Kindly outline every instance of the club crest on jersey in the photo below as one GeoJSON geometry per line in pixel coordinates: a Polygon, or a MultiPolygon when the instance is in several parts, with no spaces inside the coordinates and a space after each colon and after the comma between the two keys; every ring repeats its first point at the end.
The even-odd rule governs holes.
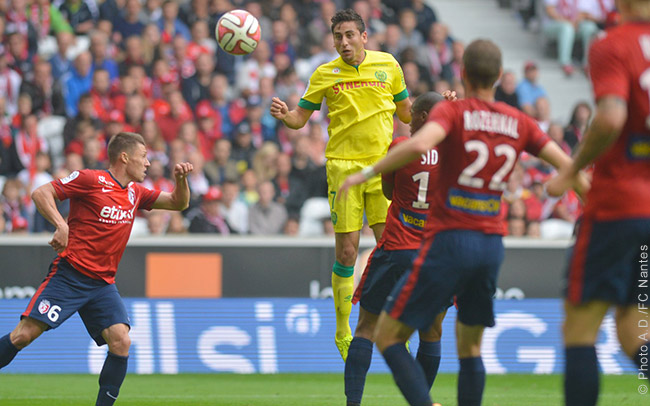
{"type": "Polygon", "coordinates": [[[128,198],[131,204],[134,205],[135,203],[135,192],[133,188],[129,187],[128,190],[128,198]]]}
{"type": "Polygon", "coordinates": [[[114,185],[114,183],[106,180],[105,176],[101,175],[97,177],[99,178],[98,179],[99,183],[105,186],[113,187],[114,185]]]}
{"type": "Polygon", "coordinates": [[[39,303],[38,310],[40,314],[44,314],[48,312],[49,311],[51,307],[51,303],[47,300],[44,299],[39,303]]]}
{"type": "Polygon", "coordinates": [[[380,82],[385,82],[387,78],[387,76],[386,72],[379,70],[377,71],[376,71],[374,75],[380,82]]]}
{"type": "Polygon", "coordinates": [[[74,171],[65,177],[60,180],[62,184],[66,184],[77,178],[79,175],[79,171],[74,171]]]}
{"type": "Polygon", "coordinates": [[[332,70],[332,73],[336,74],[340,73],[340,68],[336,67],[332,70]]]}

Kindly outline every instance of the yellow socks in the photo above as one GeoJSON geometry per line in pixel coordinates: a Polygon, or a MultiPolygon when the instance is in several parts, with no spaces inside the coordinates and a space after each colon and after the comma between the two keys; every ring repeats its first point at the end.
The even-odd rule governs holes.
{"type": "Polygon", "coordinates": [[[333,292],[336,314],[336,338],[340,339],[351,334],[349,319],[351,311],[351,302],[353,294],[354,280],[353,276],[354,270],[353,266],[346,267],[337,262],[333,265],[332,283],[333,292]]]}

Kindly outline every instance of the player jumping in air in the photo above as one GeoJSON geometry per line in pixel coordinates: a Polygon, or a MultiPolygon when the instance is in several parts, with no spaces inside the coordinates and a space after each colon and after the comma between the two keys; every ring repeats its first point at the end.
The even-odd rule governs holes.
{"type": "Polygon", "coordinates": [[[114,283],[117,268],[130,235],[136,210],[166,209],[183,210],[188,206],[190,193],[186,177],[194,169],[190,163],[179,163],[174,166],[175,187],[171,193],[149,190],[139,185],[144,179],[149,164],[145,142],[140,134],[122,132],[112,137],[108,145],[109,170],[85,170],[75,171],[65,178],[53,181],[33,191],[32,198],[39,212],[57,228],[49,244],[58,254],[50,266],[48,274],[33,296],[15,329],[0,339],[0,368],[8,365],[19,352],[47,330],[57,328],[77,311],[92,338],[99,345],[108,344],[108,353],[99,377],[99,390],[96,406],[113,405],[126,374],[130,342],[129,334],[130,324],[126,308],[114,283]],[[70,199],[70,213],[67,223],[56,208],[56,201],[70,199]]]}
{"type": "Polygon", "coordinates": [[[583,218],[578,228],[576,241],[569,259],[565,305],[564,341],[566,358],[564,388],[566,406],[591,406],[597,403],[599,391],[599,372],[595,345],[602,320],[611,306],[616,306],[615,321],[621,348],[639,366],[639,379],[648,378],[647,362],[650,333],[647,323],[640,322],[650,291],[642,282],[647,279],[650,238],[650,84],[650,2],[646,0],[617,0],[623,24],[609,30],[592,44],[589,54],[590,75],[597,104],[596,114],[577,151],[572,165],[563,170],[546,184],[548,193],[559,197],[574,182],[579,170],[594,162],[592,187],[587,196],[583,218]]]}
{"type": "Polygon", "coordinates": [[[380,176],[375,176],[366,184],[350,190],[348,199],[341,201],[336,199],[336,194],[345,178],[384,156],[392,140],[394,113],[405,123],[411,122],[410,103],[401,67],[392,55],[382,52],[365,50],[367,35],[364,22],[355,11],[348,9],[336,13],[331,20],[331,29],[336,49],[340,57],[317,68],[310,78],[308,88],[295,109],[290,111],[286,103],[274,97],[270,109],[271,115],[293,129],[303,128],[315,110],[319,110],[324,97],[329,110],[328,141],[325,152],[327,159],[326,169],[332,221],[334,228],[336,261],[333,267],[332,282],[336,314],[336,328],[335,341],[343,359],[347,358],[348,348],[352,339],[349,321],[353,291],[353,272],[358,253],[360,231],[363,225],[364,211],[376,240],[380,239],[385,225],[388,201],[382,194],[380,176]]]}
{"type": "Polygon", "coordinates": [[[408,353],[405,344],[415,329],[427,330],[455,295],[458,308],[456,331],[460,367],[458,383],[458,406],[481,405],[486,373],[479,350],[484,328],[494,326],[493,298],[499,269],[504,253],[502,238],[504,230],[501,214],[501,196],[520,152],[524,150],[543,159],[556,167],[565,168],[571,164],[571,159],[541,131],[533,119],[506,104],[494,101],[494,84],[502,73],[501,50],[489,40],[475,40],[464,52],[462,75],[467,99],[437,104],[429,115],[429,121],[411,138],[392,148],[384,159],[349,177],[342,186],[340,193],[345,194],[350,186],[360,184],[379,173],[388,173],[409,163],[437,146],[440,156],[439,173],[445,174],[437,179],[422,245],[417,258],[392,291],[378,321],[376,342],[392,372],[398,386],[410,405],[431,406],[429,386],[421,367],[408,353]]]}
{"type": "MultiPolygon", "coordinates": [[[[366,377],[371,361],[374,340],[373,336],[379,315],[387,297],[398,280],[411,265],[416,256],[420,245],[428,211],[434,194],[438,165],[438,151],[433,149],[401,169],[382,176],[382,188],[386,197],[393,200],[389,207],[385,230],[369,260],[353,299],[353,303],[360,302],[359,318],[349,350],[345,368],[345,392],[348,406],[359,406],[361,402],[366,377]]],[[[445,310],[435,320],[433,325],[427,331],[420,331],[420,341],[416,358],[422,367],[430,389],[435,379],[441,359],[440,341],[445,310]]],[[[410,125],[411,133],[417,132],[426,121],[429,113],[436,103],[445,99],[441,94],[430,92],[417,97],[411,108],[412,119],[410,125]]],[[[407,137],[399,137],[394,140],[389,149],[408,139],[407,137]]]]}

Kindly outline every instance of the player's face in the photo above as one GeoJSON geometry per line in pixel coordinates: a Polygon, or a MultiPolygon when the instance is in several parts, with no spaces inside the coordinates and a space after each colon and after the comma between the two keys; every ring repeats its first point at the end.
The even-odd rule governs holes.
{"type": "Polygon", "coordinates": [[[145,146],[139,143],[133,150],[133,152],[129,154],[129,158],[126,171],[132,181],[141,182],[145,179],[147,168],[151,165],[147,158],[147,151],[145,146]]]}
{"type": "Polygon", "coordinates": [[[416,111],[411,107],[411,114],[412,118],[410,124],[409,122],[411,136],[423,126],[427,119],[428,115],[428,111],[416,111]]]}
{"type": "Polygon", "coordinates": [[[339,23],[333,30],[334,45],[338,53],[346,63],[353,65],[359,65],[365,57],[365,49],[364,47],[367,41],[367,34],[365,31],[361,33],[354,22],[350,21],[339,23]]]}

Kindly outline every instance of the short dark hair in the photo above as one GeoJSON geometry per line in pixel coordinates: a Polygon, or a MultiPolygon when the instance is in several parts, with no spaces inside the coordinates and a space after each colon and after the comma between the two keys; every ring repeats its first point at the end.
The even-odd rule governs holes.
{"type": "Polygon", "coordinates": [[[355,23],[361,34],[366,31],[365,23],[361,17],[357,12],[349,8],[344,10],[338,11],[331,19],[331,30],[333,34],[336,26],[341,23],[351,21],[355,23]]]}
{"type": "Polygon", "coordinates": [[[137,144],[146,145],[146,144],[143,138],[140,134],[129,132],[119,132],[110,139],[107,149],[108,151],[108,156],[110,164],[116,163],[121,153],[124,152],[131,153],[137,144]]]}
{"type": "Polygon", "coordinates": [[[466,74],[466,79],[473,87],[480,88],[492,88],[499,76],[502,65],[502,55],[500,49],[494,42],[484,39],[474,40],[464,51],[463,62],[466,74]]]}
{"type": "Polygon", "coordinates": [[[414,114],[422,111],[428,113],[433,107],[437,103],[446,99],[442,95],[433,91],[431,91],[418,96],[415,100],[412,107],[414,114]]]}

